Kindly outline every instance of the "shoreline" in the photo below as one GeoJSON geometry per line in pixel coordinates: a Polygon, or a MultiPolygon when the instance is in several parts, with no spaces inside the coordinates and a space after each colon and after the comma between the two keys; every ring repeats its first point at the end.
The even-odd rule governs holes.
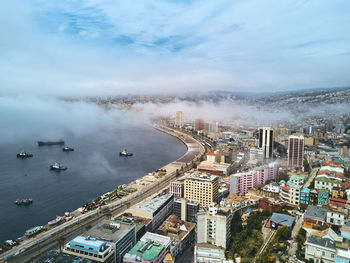
{"type": "MultiPolygon", "coordinates": [[[[188,167],[188,164],[197,159],[205,152],[205,150],[201,143],[192,137],[179,131],[173,130],[169,128],[160,126],[152,126],[157,130],[175,137],[185,144],[188,151],[176,160],[158,169],[154,172],[149,173],[141,177],[134,182],[123,185],[122,192],[124,189],[127,193],[128,189],[136,190],[128,192],[128,194],[116,200],[106,200],[106,204],[97,208],[90,210],[83,214],[79,211],[80,207],[69,213],[75,216],[73,219],[62,224],[49,228],[45,231],[29,239],[26,239],[17,246],[5,252],[0,256],[0,260],[8,260],[18,256],[20,257],[29,253],[35,253],[35,251],[30,251],[37,246],[44,246],[49,242],[53,242],[60,236],[64,236],[63,233],[68,232],[70,228],[80,227],[93,221],[98,220],[105,216],[108,213],[126,210],[131,205],[138,203],[157,192],[161,191],[161,189],[169,184],[172,180],[176,179],[176,172],[188,167]],[[166,169],[165,173],[158,172],[156,171],[162,169],[166,169]]],[[[102,196],[115,191],[119,192],[119,187],[110,191],[100,196],[102,196]]]]}

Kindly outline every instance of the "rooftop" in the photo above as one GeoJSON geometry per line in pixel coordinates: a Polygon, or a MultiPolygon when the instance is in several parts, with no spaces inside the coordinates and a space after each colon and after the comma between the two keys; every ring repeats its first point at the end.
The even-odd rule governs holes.
{"type": "Polygon", "coordinates": [[[184,180],[186,181],[190,180],[197,181],[212,182],[218,179],[219,177],[215,175],[208,174],[202,173],[198,173],[200,174],[193,174],[189,177],[184,180]]]}
{"type": "Polygon", "coordinates": [[[102,220],[99,224],[90,229],[90,230],[84,235],[93,237],[99,240],[109,241],[110,242],[114,242],[114,243],[120,240],[123,236],[134,228],[135,228],[135,225],[122,222],[118,222],[109,220],[102,220]]]}
{"type": "Polygon", "coordinates": [[[154,199],[147,200],[134,206],[132,209],[144,210],[152,214],[154,214],[161,206],[165,204],[168,200],[173,198],[173,195],[171,194],[166,194],[161,196],[153,198],[154,199]]]}
{"type": "Polygon", "coordinates": [[[318,236],[316,236],[310,235],[308,239],[307,240],[308,243],[311,243],[320,246],[330,248],[335,250],[336,248],[334,241],[331,240],[327,238],[322,238],[318,236]]]}
{"type": "Polygon", "coordinates": [[[309,219],[325,221],[326,216],[328,211],[327,208],[325,208],[317,206],[309,205],[305,213],[305,218],[309,218],[309,219]]]}
{"type": "Polygon", "coordinates": [[[140,257],[147,261],[151,261],[155,259],[162,251],[164,247],[161,245],[155,242],[147,241],[138,241],[135,245],[131,250],[127,252],[124,257],[127,259],[134,259],[134,260],[138,257],[140,257]]]}
{"type": "Polygon", "coordinates": [[[273,213],[270,220],[275,223],[277,224],[284,225],[288,227],[292,227],[295,220],[296,219],[292,216],[291,216],[284,214],[277,213],[273,213]]]}

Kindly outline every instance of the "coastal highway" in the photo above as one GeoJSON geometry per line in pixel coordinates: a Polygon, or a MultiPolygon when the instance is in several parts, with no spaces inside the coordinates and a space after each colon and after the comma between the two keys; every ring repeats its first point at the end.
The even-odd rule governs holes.
{"type": "MultiPolygon", "coordinates": [[[[7,251],[0,255],[0,262],[11,262],[13,263],[30,261],[31,258],[35,257],[58,244],[57,240],[60,236],[69,239],[74,232],[89,224],[94,224],[106,215],[102,213],[98,213],[102,210],[109,210],[114,213],[118,212],[119,213],[127,209],[128,207],[144,200],[148,197],[160,191],[167,186],[170,182],[176,178],[176,171],[172,171],[161,179],[153,183],[143,189],[128,195],[119,200],[114,201],[104,206],[99,210],[94,210],[80,215],[72,220],[50,229],[31,239],[23,241],[22,243],[8,251],[7,251]]],[[[204,147],[196,140],[186,135],[186,143],[188,150],[186,154],[176,161],[175,160],[176,165],[184,166],[195,159],[199,159],[200,155],[205,152],[204,147]],[[193,158],[183,158],[188,154],[193,158]],[[186,163],[180,160],[188,160],[188,162],[186,163]]],[[[182,133],[177,131],[173,131],[169,134],[179,137],[185,135],[182,133]]],[[[184,170],[190,169],[190,166],[184,170]]]]}

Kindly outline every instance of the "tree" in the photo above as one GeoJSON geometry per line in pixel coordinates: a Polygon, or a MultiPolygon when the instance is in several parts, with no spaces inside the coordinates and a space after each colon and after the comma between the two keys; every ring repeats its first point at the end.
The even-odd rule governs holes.
{"type": "Polygon", "coordinates": [[[111,214],[110,212],[106,214],[106,217],[110,220],[112,216],[112,212],[111,214]]]}
{"type": "Polygon", "coordinates": [[[281,241],[285,241],[290,239],[291,237],[291,233],[290,229],[286,226],[281,226],[277,231],[276,235],[276,239],[281,241]]]}
{"type": "Polygon", "coordinates": [[[238,211],[236,211],[233,216],[231,222],[231,239],[233,239],[233,236],[238,233],[240,233],[243,229],[242,224],[242,220],[240,215],[238,211]]]}
{"type": "Polygon", "coordinates": [[[304,171],[306,172],[310,172],[310,167],[308,162],[306,158],[304,158],[303,163],[304,171]]]}
{"type": "Polygon", "coordinates": [[[58,242],[60,251],[61,253],[64,246],[64,243],[66,239],[64,236],[60,236],[55,240],[58,242]]]}
{"type": "Polygon", "coordinates": [[[88,226],[85,226],[86,231],[90,230],[92,227],[91,225],[86,225],[88,226]]]}

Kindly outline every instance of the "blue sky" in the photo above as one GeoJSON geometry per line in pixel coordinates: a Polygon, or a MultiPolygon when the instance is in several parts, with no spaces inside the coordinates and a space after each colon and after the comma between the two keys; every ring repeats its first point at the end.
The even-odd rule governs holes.
{"type": "Polygon", "coordinates": [[[77,1],[5,0],[0,2],[0,74],[0,94],[70,95],[74,96],[137,93],[202,91],[211,90],[253,91],[276,91],[323,87],[346,86],[350,85],[350,2],[346,0],[275,0],[185,1],[157,1],[153,0],[143,1],[107,1],[97,0],[77,1]]]}

